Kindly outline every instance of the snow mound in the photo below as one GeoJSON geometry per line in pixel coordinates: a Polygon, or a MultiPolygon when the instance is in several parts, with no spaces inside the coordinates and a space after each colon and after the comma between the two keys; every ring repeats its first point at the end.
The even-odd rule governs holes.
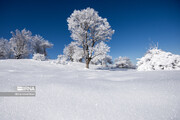
{"type": "Polygon", "coordinates": [[[180,70],[180,55],[176,55],[169,52],[166,52],[162,50],[157,48],[155,48],[148,50],[148,51],[145,55],[145,56],[137,60],[140,60],[137,63],[137,70],[139,71],[143,71],[160,70],[180,70]]]}

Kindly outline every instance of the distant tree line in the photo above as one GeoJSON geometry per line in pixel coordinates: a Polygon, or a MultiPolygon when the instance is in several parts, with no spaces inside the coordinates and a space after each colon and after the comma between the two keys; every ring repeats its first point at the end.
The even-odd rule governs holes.
{"type": "Polygon", "coordinates": [[[45,56],[47,56],[47,48],[50,48],[54,45],[51,43],[47,41],[49,40],[45,40],[42,36],[38,35],[33,36],[31,32],[31,31],[25,29],[21,30],[21,31],[17,29],[15,32],[11,31],[12,36],[9,40],[2,38],[0,38],[0,59],[23,59],[31,57],[29,56],[36,53],[43,54],[45,56]]]}
{"type": "MultiPolygon", "coordinates": [[[[71,33],[71,37],[73,41],[64,48],[62,55],[58,55],[57,61],[55,62],[62,64],[66,64],[69,62],[82,62],[86,64],[86,68],[89,68],[89,64],[100,65],[104,67],[113,68],[135,68],[131,61],[128,57],[121,57],[121,56],[117,58],[113,61],[111,56],[109,55],[110,47],[105,43],[110,40],[115,31],[111,29],[110,25],[106,18],[103,18],[98,15],[98,12],[91,8],[87,8],[82,10],[74,10],[74,11],[67,20],[68,24],[68,29],[71,33]]],[[[21,30],[16,29],[15,32],[11,31],[12,37],[8,40],[0,37],[0,59],[20,59],[29,58],[33,53],[33,59],[42,61],[46,60],[47,56],[47,48],[50,48],[54,45],[47,40],[46,40],[40,35],[33,35],[30,31],[25,29],[21,30]]],[[[163,51],[156,46],[148,50],[144,57],[138,59],[137,66],[137,70],[141,71],[156,70],[169,70],[180,69],[180,55],[175,55],[169,52],[163,51]]]]}
{"type": "MultiPolygon", "coordinates": [[[[68,29],[71,33],[71,38],[75,41],[72,41],[69,45],[65,46],[64,50],[63,51],[63,55],[58,55],[57,63],[65,64],[70,61],[73,62],[82,62],[86,64],[86,68],[89,68],[89,64],[100,65],[104,67],[108,67],[110,66],[114,68],[115,67],[126,68],[132,68],[132,64],[129,58],[125,57],[121,57],[117,58],[113,63],[112,57],[109,55],[110,49],[110,47],[105,43],[112,39],[111,38],[115,31],[112,29],[109,23],[106,18],[103,18],[98,15],[98,12],[91,8],[85,8],[87,9],[79,10],[74,10],[74,11],[67,20],[68,24],[68,29]]],[[[47,55],[47,48],[52,48],[53,44],[44,39],[42,36],[38,35],[32,35],[31,31],[25,29],[21,30],[21,31],[17,29],[17,30],[11,32],[12,36],[9,40],[2,38],[0,40],[0,59],[23,59],[28,58],[32,55],[34,60],[39,60],[44,61],[47,55]]]]}

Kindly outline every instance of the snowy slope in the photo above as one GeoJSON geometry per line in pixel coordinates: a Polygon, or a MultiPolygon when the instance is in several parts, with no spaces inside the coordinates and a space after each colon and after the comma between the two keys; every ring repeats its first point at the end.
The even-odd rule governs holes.
{"type": "Polygon", "coordinates": [[[180,120],[180,71],[159,71],[139,72],[135,70],[114,71],[102,70],[96,70],[96,66],[90,66],[91,70],[84,69],[84,64],[77,63],[65,65],[60,65],[49,63],[48,61],[20,60],[0,60],[0,91],[10,91],[14,90],[16,86],[25,86],[36,85],[36,97],[0,97],[0,120],[180,120]]]}

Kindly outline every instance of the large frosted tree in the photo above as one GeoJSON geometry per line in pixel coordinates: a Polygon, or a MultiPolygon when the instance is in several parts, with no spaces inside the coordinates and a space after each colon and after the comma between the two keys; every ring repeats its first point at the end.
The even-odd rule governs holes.
{"type": "Polygon", "coordinates": [[[31,44],[32,34],[29,30],[24,29],[20,31],[20,30],[17,29],[15,32],[11,32],[12,34],[12,38],[10,40],[11,49],[15,58],[17,59],[28,58],[31,53],[32,52],[30,46],[31,48],[31,44]]]}
{"type": "Polygon", "coordinates": [[[106,18],[103,18],[98,15],[98,12],[91,8],[86,8],[88,9],[79,10],[75,10],[67,20],[68,24],[68,29],[70,30],[71,34],[71,38],[79,43],[79,44],[83,49],[84,54],[86,63],[86,68],[89,68],[89,64],[92,59],[93,59],[94,55],[94,49],[95,45],[102,41],[106,41],[110,40],[113,33],[114,33],[114,29],[113,31],[106,18]]]}

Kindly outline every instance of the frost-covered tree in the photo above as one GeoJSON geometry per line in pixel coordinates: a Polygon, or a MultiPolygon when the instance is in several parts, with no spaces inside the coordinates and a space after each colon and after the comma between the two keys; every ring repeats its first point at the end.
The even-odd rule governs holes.
{"type": "Polygon", "coordinates": [[[68,63],[68,58],[64,55],[58,55],[58,57],[56,63],[65,65],[66,64],[68,63]]]}
{"type": "Polygon", "coordinates": [[[95,64],[100,64],[104,66],[105,68],[109,62],[110,65],[112,62],[112,57],[107,54],[109,51],[110,53],[110,47],[106,46],[108,45],[106,44],[102,41],[96,45],[93,50],[94,54],[93,58],[91,62],[95,64]]]}
{"type": "Polygon", "coordinates": [[[39,35],[35,35],[34,37],[33,35],[32,41],[32,45],[33,51],[34,53],[38,53],[42,54],[43,52],[41,46],[41,44],[44,39],[43,37],[39,35]]]}
{"type": "Polygon", "coordinates": [[[134,68],[134,66],[128,57],[123,57],[119,56],[121,57],[115,59],[114,62],[114,66],[118,68],[134,68]]]}
{"type": "Polygon", "coordinates": [[[41,36],[39,35],[35,35],[34,37],[33,35],[32,42],[33,51],[34,53],[45,54],[43,55],[47,56],[47,51],[46,50],[47,48],[51,48],[53,45],[53,44],[46,40],[41,36]]]}
{"type": "Polygon", "coordinates": [[[3,38],[0,38],[0,59],[5,59],[10,58],[10,46],[8,40],[3,38]]]}
{"type": "Polygon", "coordinates": [[[86,68],[89,68],[89,64],[92,59],[94,54],[93,51],[94,48],[96,44],[102,41],[106,41],[110,40],[112,35],[114,32],[115,31],[111,29],[111,27],[107,21],[107,19],[105,18],[100,17],[98,14],[98,12],[91,8],[86,8],[88,9],[79,10],[75,10],[67,20],[68,24],[68,28],[71,32],[71,38],[79,43],[83,50],[86,63],[86,68]]]}
{"type": "Polygon", "coordinates": [[[66,45],[63,51],[63,53],[70,61],[74,62],[72,61],[79,62],[82,60],[83,56],[83,52],[82,48],[78,47],[78,43],[76,42],[71,42],[67,47],[66,45]]]}
{"type": "Polygon", "coordinates": [[[31,53],[32,52],[30,46],[31,48],[31,44],[32,34],[29,30],[24,29],[20,31],[17,29],[14,33],[12,30],[11,35],[12,33],[12,38],[10,40],[11,49],[15,58],[17,59],[28,58],[31,53]]]}
{"type": "Polygon", "coordinates": [[[71,59],[69,60],[73,62],[73,57],[72,57],[75,52],[76,46],[77,48],[77,43],[75,42],[71,42],[67,47],[66,45],[63,51],[63,53],[66,57],[67,55],[67,58],[71,59]]]}
{"type": "Polygon", "coordinates": [[[166,52],[162,50],[157,48],[158,47],[154,47],[154,48],[149,49],[146,53],[143,58],[138,59],[137,66],[137,70],[139,71],[143,71],[160,70],[180,70],[180,55],[176,55],[169,52],[166,52]]]}

